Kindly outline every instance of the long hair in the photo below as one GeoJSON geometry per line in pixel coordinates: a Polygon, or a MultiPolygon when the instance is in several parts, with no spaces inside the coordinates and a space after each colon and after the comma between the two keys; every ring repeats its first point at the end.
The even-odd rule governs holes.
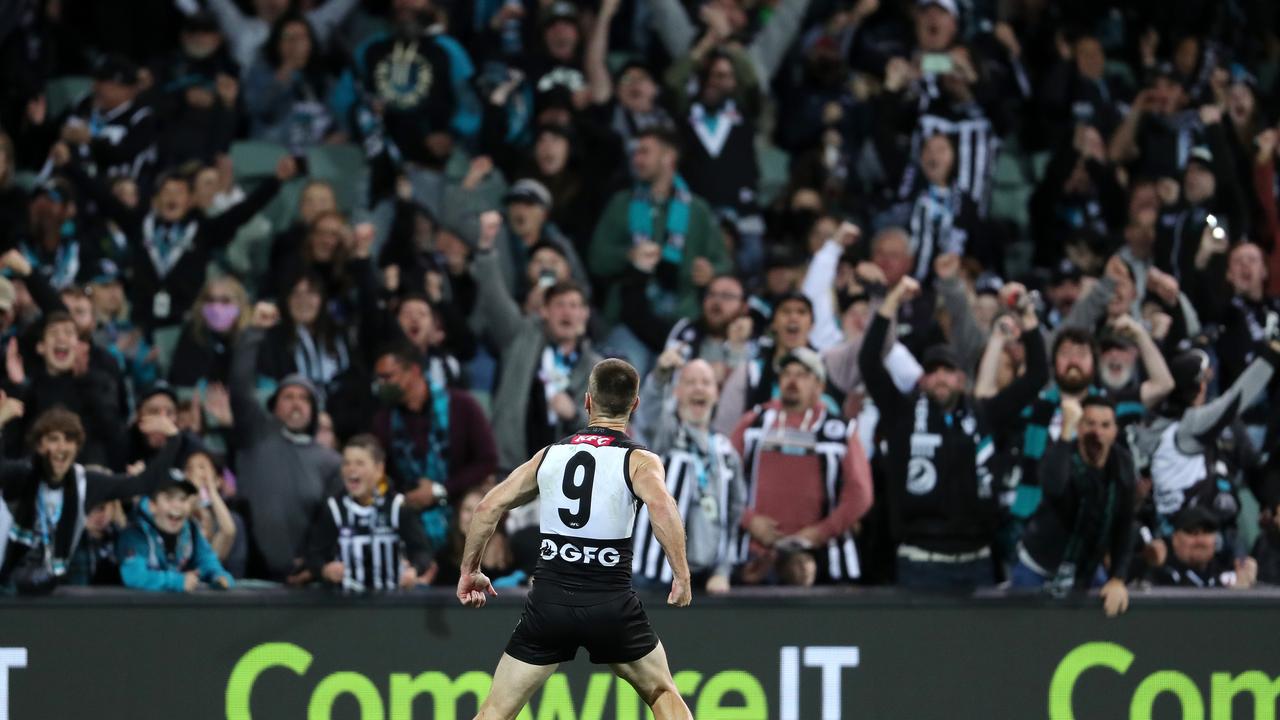
{"type": "Polygon", "coordinates": [[[271,27],[268,38],[262,50],[264,58],[273,69],[279,69],[282,61],[280,46],[284,31],[287,26],[294,23],[300,23],[306,30],[310,43],[310,51],[307,63],[301,73],[309,80],[323,78],[323,70],[321,62],[321,47],[316,34],[311,25],[301,13],[294,9],[281,16],[271,27]]]}
{"type": "Polygon", "coordinates": [[[313,325],[308,330],[318,346],[328,351],[335,351],[341,334],[341,329],[334,321],[328,309],[329,295],[324,278],[313,269],[306,269],[296,275],[285,285],[284,300],[284,310],[281,321],[282,328],[291,345],[296,343],[299,326],[291,314],[288,298],[296,288],[305,283],[320,295],[320,307],[313,325]]]}
{"type": "Polygon", "coordinates": [[[212,296],[216,287],[224,286],[240,310],[237,320],[228,333],[228,340],[233,341],[251,322],[251,309],[247,292],[243,286],[234,276],[224,275],[207,281],[201,290],[193,306],[192,316],[190,321],[193,337],[202,346],[209,346],[212,333],[200,309],[212,296]]]}

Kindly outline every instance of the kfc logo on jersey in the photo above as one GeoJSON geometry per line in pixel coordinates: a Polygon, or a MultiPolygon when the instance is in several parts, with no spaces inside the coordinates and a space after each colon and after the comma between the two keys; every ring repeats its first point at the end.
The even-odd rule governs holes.
{"type": "Polygon", "coordinates": [[[612,445],[614,438],[609,436],[598,435],[578,434],[573,437],[570,442],[572,444],[589,444],[598,447],[602,447],[612,445]]]}
{"type": "Polygon", "coordinates": [[[597,563],[604,567],[613,567],[617,566],[621,558],[620,552],[615,548],[607,547],[602,548],[593,546],[582,545],[566,542],[559,546],[552,540],[545,538],[541,542],[540,557],[544,560],[553,560],[557,558],[570,563],[592,564],[597,563]]]}

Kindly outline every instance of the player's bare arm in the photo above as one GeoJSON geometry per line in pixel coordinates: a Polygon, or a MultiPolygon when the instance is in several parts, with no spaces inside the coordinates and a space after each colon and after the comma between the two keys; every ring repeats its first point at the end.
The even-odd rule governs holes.
{"type": "Polygon", "coordinates": [[[503,481],[487,493],[477,507],[469,527],[463,553],[457,596],[462,604],[469,607],[484,607],[488,595],[497,595],[488,578],[480,569],[480,562],[487,544],[505,513],[534,499],[538,495],[537,469],[545,452],[545,448],[516,469],[503,481]]]}
{"type": "Polygon", "coordinates": [[[685,545],[685,532],[677,504],[666,488],[665,471],[658,456],[646,450],[637,450],[632,453],[630,470],[634,494],[648,507],[654,535],[661,545],[672,568],[674,576],[668,604],[680,607],[689,606],[691,599],[691,583],[685,545]]]}

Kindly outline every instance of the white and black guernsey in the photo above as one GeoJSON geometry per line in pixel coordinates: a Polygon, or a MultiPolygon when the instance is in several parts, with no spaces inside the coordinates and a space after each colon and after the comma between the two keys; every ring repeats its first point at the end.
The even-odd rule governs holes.
{"type": "MultiPolygon", "coordinates": [[[[826,410],[812,423],[812,447],[801,451],[817,455],[820,461],[825,493],[823,508],[824,516],[830,513],[838,502],[846,479],[843,471],[848,438],[855,428],[836,415],[829,415],[826,410]]],[[[778,409],[766,409],[757,405],[755,421],[745,430],[742,460],[747,489],[747,506],[754,509],[759,485],[759,454],[766,449],[766,436],[782,420],[778,409]]],[[[854,580],[861,576],[860,562],[852,532],[846,531],[826,542],[826,547],[815,550],[820,576],[827,580],[854,580]]],[[[737,558],[750,557],[751,536],[741,526],[734,528],[737,558]]]]}
{"type": "Polygon", "coordinates": [[[547,447],[537,471],[540,501],[541,548],[534,576],[533,597],[540,602],[571,605],[595,604],[632,589],[632,534],[639,502],[633,491],[629,467],[632,451],[641,447],[624,434],[607,428],[590,427],[547,447]]]}
{"type": "Polygon", "coordinates": [[[353,592],[390,591],[398,588],[403,564],[407,562],[421,573],[429,566],[431,556],[429,544],[416,513],[406,507],[402,494],[378,494],[372,503],[364,506],[345,492],[327,500],[310,532],[308,562],[313,572],[319,574],[324,564],[336,560],[344,565],[342,589],[353,592]]]}

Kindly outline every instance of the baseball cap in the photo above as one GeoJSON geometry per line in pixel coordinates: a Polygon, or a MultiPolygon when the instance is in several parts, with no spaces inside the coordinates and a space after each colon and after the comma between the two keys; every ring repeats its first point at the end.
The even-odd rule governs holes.
{"type": "Polygon", "coordinates": [[[1213,172],[1213,162],[1214,160],[1212,152],[1208,146],[1201,145],[1193,147],[1188,155],[1187,162],[1188,165],[1193,162],[1199,162],[1204,165],[1209,171],[1213,172]]]}
{"type": "Polygon", "coordinates": [[[105,55],[94,65],[92,77],[96,81],[113,82],[131,86],[137,83],[138,76],[138,69],[136,65],[127,59],[118,55],[105,55]]]}
{"type": "Polygon", "coordinates": [[[120,267],[113,260],[106,258],[101,258],[98,264],[97,270],[90,280],[90,284],[95,285],[108,285],[122,281],[120,267]]]}
{"type": "Polygon", "coordinates": [[[1003,279],[993,273],[983,272],[977,279],[975,283],[975,294],[979,295],[986,294],[998,295],[1004,284],[1003,279]]]}
{"type": "Polygon", "coordinates": [[[962,369],[958,356],[950,346],[945,344],[937,344],[926,349],[923,355],[921,364],[926,374],[940,366],[944,366],[954,370],[962,369]]]}
{"type": "Polygon", "coordinates": [[[1179,512],[1175,519],[1175,529],[1184,532],[1216,532],[1219,528],[1218,519],[1213,511],[1206,507],[1200,506],[1191,506],[1179,512]]]}
{"type": "Polygon", "coordinates": [[[916,4],[919,9],[924,9],[930,6],[935,5],[940,7],[945,10],[953,16],[959,17],[959,10],[955,0],[918,0],[916,4]]]}
{"type": "Polygon", "coordinates": [[[809,348],[801,347],[793,350],[784,355],[776,364],[776,369],[780,371],[792,363],[798,363],[802,365],[818,379],[820,383],[826,384],[826,370],[821,358],[817,352],[809,348]]]}
{"type": "Polygon", "coordinates": [[[172,489],[180,490],[184,492],[188,495],[194,495],[199,492],[197,487],[188,479],[182,471],[176,468],[171,468],[167,476],[161,479],[155,489],[155,494],[159,494],[172,489]]]}
{"type": "Polygon", "coordinates": [[[791,301],[795,301],[803,303],[806,307],[811,316],[814,311],[812,300],[802,293],[793,291],[782,295],[778,298],[774,304],[775,311],[785,303],[791,301]]]}
{"type": "Polygon", "coordinates": [[[14,286],[7,278],[0,276],[0,311],[11,313],[16,300],[16,292],[14,286]]]}
{"type": "Polygon", "coordinates": [[[1051,286],[1056,286],[1069,281],[1078,281],[1082,279],[1083,275],[1082,270],[1069,259],[1063,258],[1052,269],[1049,282],[1051,286]]]}
{"type": "Polygon", "coordinates": [[[178,402],[178,397],[175,389],[166,380],[157,380],[138,395],[137,404],[139,407],[149,399],[157,395],[164,395],[169,397],[176,405],[178,402]]]}
{"type": "Polygon", "coordinates": [[[1170,372],[1175,382],[1175,387],[1180,395],[1194,386],[1198,386],[1210,366],[1210,359],[1204,351],[1199,349],[1191,349],[1175,357],[1169,364],[1170,372]]]}
{"type": "Polygon", "coordinates": [[[576,24],[579,18],[578,8],[573,3],[563,0],[559,0],[551,5],[543,16],[543,28],[548,27],[554,23],[560,21],[564,21],[576,24]]]}
{"type": "Polygon", "coordinates": [[[503,198],[504,203],[521,202],[536,204],[545,207],[550,207],[552,203],[552,197],[548,189],[540,182],[531,178],[524,178],[513,184],[503,198]]]}
{"type": "Polygon", "coordinates": [[[214,15],[209,10],[198,10],[198,11],[186,17],[182,25],[182,33],[201,33],[220,32],[220,27],[214,15]]]}
{"type": "Polygon", "coordinates": [[[1152,79],[1157,79],[1161,78],[1173,80],[1177,80],[1177,73],[1172,63],[1168,61],[1164,61],[1157,64],[1153,71],[1152,79]]]}

